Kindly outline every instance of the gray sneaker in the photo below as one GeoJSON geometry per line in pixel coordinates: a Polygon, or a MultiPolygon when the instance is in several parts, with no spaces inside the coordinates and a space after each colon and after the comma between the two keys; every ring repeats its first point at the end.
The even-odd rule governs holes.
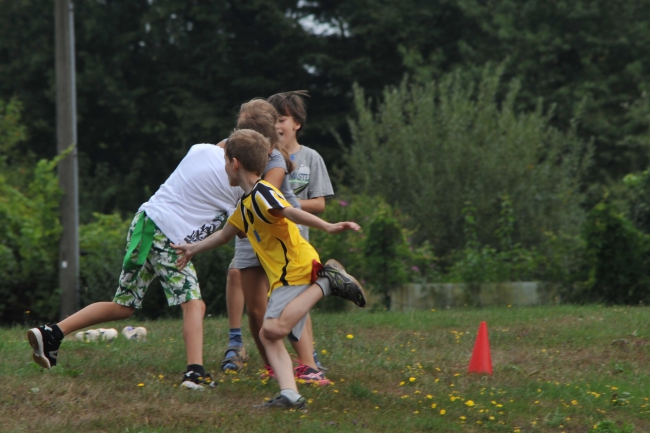
{"type": "Polygon", "coordinates": [[[366,303],[365,295],[359,282],[353,277],[346,272],[344,267],[336,260],[330,259],[325,264],[322,270],[318,274],[319,277],[324,277],[329,279],[332,295],[346,299],[354,303],[360,307],[365,307],[366,303]]]}
{"type": "Polygon", "coordinates": [[[305,398],[301,396],[297,401],[292,403],[287,397],[281,394],[278,394],[263,404],[263,408],[279,408],[300,410],[305,409],[307,404],[305,398]]]}

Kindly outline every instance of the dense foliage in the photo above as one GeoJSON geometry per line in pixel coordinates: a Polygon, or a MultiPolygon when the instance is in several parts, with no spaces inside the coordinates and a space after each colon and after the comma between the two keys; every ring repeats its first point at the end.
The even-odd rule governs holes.
{"type": "Polygon", "coordinates": [[[588,270],[588,279],[577,285],[571,300],[586,302],[602,302],[610,304],[634,304],[650,300],[650,237],[642,233],[609,202],[605,199],[591,210],[583,227],[583,237],[586,243],[586,253],[585,264],[588,270]]]}
{"type": "Polygon", "coordinates": [[[550,125],[551,113],[544,113],[541,101],[533,112],[522,113],[517,111],[515,105],[520,87],[517,81],[510,83],[502,100],[498,96],[501,86],[501,69],[486,67],[480,81],[476,83],[459,73],[446,74],[439,82],[409,85],[405,80],[399,88],[387,88],[375,112],[359,88],[356,92],[357,121],[351,123],[353,142],[347,159],[355,188],[366,194],[377,192],[412,218],[419,240],[429,240],[441,256],[462,248],[467,240],[463,233],[463,210],[469,201],[481,222],[476,228],[480,241],[495,245],[502,197],[507,194],[516,221],[509,236],[517,242],[529,247],[539,244],[545,232],[577,233],[583,217],[582,205],[585,199],[581,188],[585,173],[591,159],[591,146],[580,139],[573,128],[565,133],[550,125]]]}
{"type": "MultiPolygon", "coordinates": [[[[396,209],[377,196],[357,195],[345,191],[339,195],[339,199],[330,200],[322,217],[329,221],[356,221],[363,229],[359,232],[345,232],[334,236],[318,230],[310,230],[310,240],[317,249],[323,263],[332,257],[342,263],[349,272],[359,279],[361,283],[378,295],[382,306],[390,308],[390,291],[396,286],[413,281],[434,281],[436,274],[435,259],[427,243],[416,247],[412,238],[412,232],[405,228],[408,219],[396,209]]],[[[339,307],[342,303],[332,298],[325,307],[339,307]]]]}
{"type": "Polygon", "coordinates": [[[67,154],[62,154],[52,161],[42,160],[30,167],[23,166],[26,161],[20,149],[25,138],[24,129],[20,122],[20,104],[14,100],[7,103],[0,101],[0,296],[4,300],[0,305],[0,321],[23,320],[23,315],[35,309],[47,317],[53,317],[58,311],[59,299],[57,266],[59,241],[61,230],[59,219],[59,202],[61,195],[55,170],[58,161],[67,154]]]}
{"type": "MultiPolygon", "coordinates": [[[[310,90],[309,117],[301,141],[316,148],[324,157],[340,191],[346,185],[350,192],[329,204],[325,218],[363,220],[364,233],[329,237],[315,233],[314,240],[323,253],[341,259],[383,296],[387,306],[390,287],[409,281],[489,281],[532,278],[563,283],[566,299],[630,303],[644,299],[647,235],[650,231],[650,173],[650,133],[650,3],[615,0],[544,2],[529,0],[338,0],[326,1],[110,0],[75,2],[75,12],[81,212],[81,295],[83,304],[113,296],[127,223],[134,211],[159,187],[193,143],[218,141],[231,131],[238,105],[251,98],[299,88],[310,90]],[[591,210],[601,197],[602,185],[612,191],[611,197],[591,210]],[[337,136],[342,147],[332,146],[337,136]]],[[[56,265],[60,232],[55,147],[54,24],[52,3],[29,0],[0,1],[0,101],[0,130],[0,296],[7,300],[0,307],[1,321],[17,321],[28,310],[49,318],[56,314],[58,297],[56,265]]],[[[211,313],[222,312],[225,265],[233,251],[226,248],[198,258],[196,264],[211,313]]],[[[144,314],[152,318],[166,313],[163,296],[149,295],[144,314]]]]}
{"type": "MultiPolygon", "coordinates": [[[[567,0],[562,2],[453,0],[353,0],[313,1],[291,0],[224,1],[138,0],[122,2],[112,0],[75,2],[79,139],[82,221],[91,221],[93,212],[129,214],[159,186],[192,143],[217,141],[232,129],[237,105],[250,98],[298,88],[308,89],[312,94],[304,140],[322,153],[330,166],[343,163],[329,131],[338,131],[348,143],[346,121],[353,108],[352,83],[357,82],[372,98],[378,98],[386,85],[398,85],[407,72],[418,82],[429,82],[459,68],[479,74],[484,64],[505,62],[504,81],[520,80],[515,108],[534,111],[539,97],[557,107],[549,119],[553,125],[568,130],[577,105],[584,104],[577,134],[586,142],[594,138],[596,163],[592,168],[589,182],[602,184],[647,167],[648,105],[645,94],[649,81],[650,5],[644,2],[567,0]]],[[[0,99],[19,98],[25,105],[25,125],[30,138],[25,147],[40,157],[53,157],[55,146],[53,3],[30,0],[0,1],[0,99]]]]}

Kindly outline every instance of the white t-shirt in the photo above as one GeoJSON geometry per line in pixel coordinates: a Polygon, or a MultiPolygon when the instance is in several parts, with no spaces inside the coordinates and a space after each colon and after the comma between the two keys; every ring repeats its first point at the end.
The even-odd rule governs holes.
{"type": "Polygon", "coordinates": [[[139,211],[144,211],[170,240],[177,244],[196,242],[205,238],[218,229],[234,210],[238,201],[243,194],[243,190],[239,187],[230,186],[225,169],[224,149],[212,144],[197,144],[192,147],[173,173],[150,199],[140,207],[139,211]]]}

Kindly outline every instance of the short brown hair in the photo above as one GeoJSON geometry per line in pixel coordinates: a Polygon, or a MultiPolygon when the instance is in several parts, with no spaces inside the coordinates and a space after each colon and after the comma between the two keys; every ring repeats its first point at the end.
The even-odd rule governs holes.
{"type": "Polygon", "coordinates": [[[237,129],[251,129],[260,133],[268,139],[272,148],[277,148],[282,154],[286,164],[288,172],[293,171],[294,166],[288,154],[280,142],[278,133],[275,127],[278,119],[278,114],[272,104],[261,98],[255,98],[241,105],[237,125],[237,129]]]}
{"type": "Polygon", "coordinates": [[[225,144],[225,152],[227,157],[231,160],[235,158],[240,162],[245,170],[261,176],[268,162],[268,157],[270,149],[270,144],[267,138],[255,131],[250,129],[239,129],[232,132],[225,144]]]}
{"type": "Polygon", "coordinates": [[[276,146],[279,141],[279,136],[276,128],[276,124],[278,119],[278,115],[273,105],[261,98],[255,98],[248,102],[242,104],[240,108],[237,124],[237,129],[250,129],[259,132],[268,139],[272,146],[276,146]]]}
{"type": "Polygon", "coordinates": [[[305,125],[307,116],[306,105],[303,98],[310,96],[307,90],[298,90],[296,91],[292,91],[280,93],[271,96],[266,100],[271,103],[280,116],[288,116],[293,117],[294,120],[302,126],[296,131],[296,138],[301,133],[305,125]]]}

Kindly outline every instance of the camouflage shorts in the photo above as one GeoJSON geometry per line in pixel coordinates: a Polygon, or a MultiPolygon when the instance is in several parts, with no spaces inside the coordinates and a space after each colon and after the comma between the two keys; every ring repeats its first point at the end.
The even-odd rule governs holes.
{"type": "MultiPolygon", "coordinates": [[[[178,257],[171,245],[169,238],[156,226],[154,233],[152,247],[142,267],[127,271],[123,267],[119,280],[119,286],[113,300],[118,304],[130,307],[141,308],[145,293],[150,283],[158,275],[169,305],[179,305],[188,301],[202,299],[194,266],[191,262],[180,272],[174,264],[178,257]]],[[[132,235],[139,213],[133,219],[127,237],[127,250],[131,239],[132,235]]]]}

